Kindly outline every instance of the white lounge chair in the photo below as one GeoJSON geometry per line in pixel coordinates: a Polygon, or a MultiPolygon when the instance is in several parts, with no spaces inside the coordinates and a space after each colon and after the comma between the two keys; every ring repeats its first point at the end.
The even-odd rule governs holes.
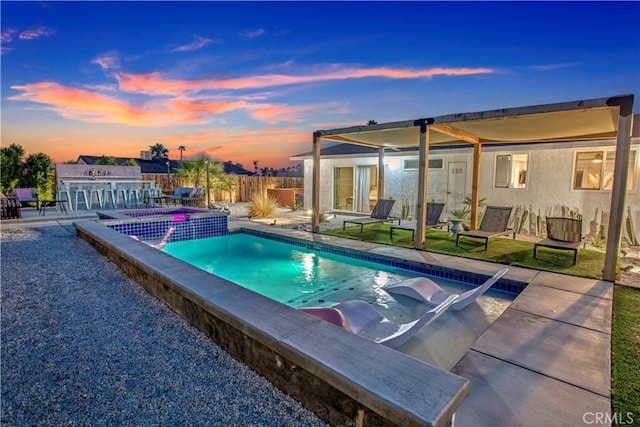
{"type": "Polygon", "coordinates": [[[455,300],[458,295],[452,295],[414,321],[403,324],[396,324],[384,317],[373,307],[367,302],[360,300],[352,300],[340,303],[330,307],[322,307],[300,308],[300,310],[326,321],[333,323],[350,332],[391,348],[397,348],[406,342],[422,328],[432,322],[445,312],[455,300]]]}
{"type": "Polygon", "coordinates": [[[503,268],[496,273],[489,279],[481,285],[461,294],[452,293],[444,290],[430,279],[423,277],[418,277],[404,280],[395,284],[384,287],[385,291],[394,294],[403,295],[421,301],[432,304],[440,304],[452,296],[456,297],[450,308],[453,310],[459,310],[464,308],[475,300],[484,293],[503,276],[508,272],[509,268],[503,268]]]}
{"type": "Polygon", "coordinates": [[[165,232],[163,236],[159,239],[150,241],[151,240],[140,240],[138,236],[132,235],[130,237],[143,243],[147,244],[147,245],[157,249],[161,249],[165,247],[168,242],[168,240],[172,233],[176,230],[176,226],[170,226],[165,232]]]}

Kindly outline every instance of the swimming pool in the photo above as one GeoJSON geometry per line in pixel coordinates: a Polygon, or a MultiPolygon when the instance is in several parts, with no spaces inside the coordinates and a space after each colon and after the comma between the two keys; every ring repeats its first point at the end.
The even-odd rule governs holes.
{"type": "MultiPolygon", "coordinates": [[[[384,290],[385,286],[418,275],[414,272],[393,266],[294,245],[246,233],[233,233],[227,235],[189,241],[180,241],[168,244],[163,251],[194,266],[240,285],[262,295],[292,307],[326,306],[353,299],[361,299],[375,305],[377,309],[392,319],[406,322],[430,307],[426,304],[420,304],[410,299],[391,295],[384,290]]],[[[423,275],[431,279],[450,292],[461,293],[476,285],[441,277],[423,275]]],[[[511,301],[511,296],[495,291],[480,300],[485,304],[492,301],[511,301]]]]}
{"type": "MultiPolygon", "coordinates": [[[[193,215],[190,220],[175,223],[168,217],[81,222],[76,224],[78,235],[96,248],[152,294],[156,296],[236,357],[249,365],[325,419],[339,424],[352,423],[365,412],[365,417],[382,418],[399,425],[417,425],[449,423],[454,412],[468,392],[469,381],[448,372],[451,367],[506,308],[527,283],[512,277],[503,278],[497,285],[514,292],[500,295],[489,304],[481,298],[495,298],[486,294],[464,310],[446,313],[422,330],[396,351],[350,334],[342,329],[224,279],[130,238],[130,234],[143,235],[152,234],[172,223],[178,227],[176,239],[195,241],[217,235],[224,236],[230,232],[211,232],[210,227],[195,227],[193,215]],[[380,377],[371,372],[385,372],[385,380],[381,382],[380,377]],[[405,398],[420,395],[419,399],[405,398]]],[[[267,238],[269,247],[276,242],[329,254],[347,255],[350,264],[354,260],[373,261],[392,270],[403,269],[412,274],[428,274],[449,279],[462,279],[471,286],[479,285],[490,276],[491,265],[469,269],[460,264],[428,263],[413,250],[368,245],[364,248],[349,240],[315,235],[292,230],[236,227],[231,232],[267,238]]],[[[249,265],[240,258],[233,262],[237,269],[251,269],[249,265]]],[[[410,299],[416,311],[425,305],[410,299]]],[[[412,319],[420,314],[410,311],[412,319]]],[[[330,297],[337,299],[340,290],[330,297]]]]}

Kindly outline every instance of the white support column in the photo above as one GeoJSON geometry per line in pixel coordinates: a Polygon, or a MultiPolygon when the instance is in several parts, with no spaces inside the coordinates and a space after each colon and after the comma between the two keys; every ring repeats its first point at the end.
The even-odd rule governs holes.
{"type": "Polygon", "coordinates": [[[429,132],[426,123],[423,119],[419,124],[420,125],[418,175],[418,191],[416,219],[415,248],[422,250],[425,242],[426,222],[427,215],[426,208],[426,193],[428,182],[428,165],[429,143],[429,132]]]}
{"type": "Polygon", "coordinates": [[[320,136],[318,132],[314,132],[313,137],[313,153],[312,186],[312,232],[317,234],[320,230],[320,136]]]}
{"type": "Polygon", "coordinates": [[[632,107],[622,105],[618,121],[617,139],[614,170],[613,184],[611,196],[610,213],[608,230],[606,242],[606,248],[603,275],[603,280],[615,282],[617,262],[619,254],[624,220],[625,206],[626,188],[629,164],[632,117],[632,107]]]}
{"type": "Polygon", "coordinates": [[[384,154],[385,150],[384,147],[378,147],[378,169],[377,192],[377,200],[384,199],[385,189],[384,187],[385,183],[385,175],[384,158],[384,154]]]}

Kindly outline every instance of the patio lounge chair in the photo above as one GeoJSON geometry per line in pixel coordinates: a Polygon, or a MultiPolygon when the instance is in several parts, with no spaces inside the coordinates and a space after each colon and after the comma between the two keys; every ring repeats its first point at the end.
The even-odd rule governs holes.
{"type": "Polygon", "coordinates": [[[398,283],[384,287],[384,290],[392,294],[402,295],[424,302],[432,304],[440,304],[452,295],[456,297],[450,309],[455,310],[459,310],[464,308],[470,304],[483,294],[504,275],[508,272],[509,268],[503,268],[497,272],[490,278],[481,285],[461,294],[450,293],[444,290],[433,281],[425,277],[418,277],[404,280],[398,283]]]}
{"type": "Polygon", "coordinates": [[[27,202],[35,202],[36,206],[36,209],[39,209],[39,203],[38,196],[34,188],[14,188],[13,190],[14,196],[18,198],[18,199],[21,204],[27,202]]]}
{"type": "Polygon", "coordinates": [[[333,323],[350,332],[391,348],[397,348],[406,342],[425,326],[432,322],[445,312],[454,301],[457,296],[452,295],[414,321],[403,324],[396,324],[385,318],[373,307],[367,302],[360,300],[352,300],[340,303],[330,307],[322,307],[300,308],[300,310],[326,321],[333,323]]]}
{"type": "MultiPolygon", "coordinates": [[[[441,222],[440,219],[445,203],[427,203],[427,209],[426,228],[441,228],[447,224],[446,222],[441,222]]],[[[393,234],[394,230],[407,230],[412,232],[412,240],[416,239],[415,238],[416,224],[407,224],[403,225],[391,226],[390,231],[390,240],[393,240],[393,234]]]]}
{"type": "Polygon", "coordinates": [[[391,210],[396,200],[386,199],[379,199],[376,204],[370,216],[371,217],[346,220],[343,223],[343,231],[344,231],[347,223],[360,224],[360,233],[363,233],[363,226],[367,224],[378,223],[382,223],[397,220],[399,224],[401,219],[390,216],[391,210]]]}
{"type": "Polygon", "coordinates": [[[477,230],[461,231],[456,234],[456,246],[459,246],[459,239],[463,236],[479,239],[483,239],[485,243],[484,250],[487,250],[489,239],[500,236],[512,234],[515,240],[515,231],[508,228],[509,219],[513,208],[511,207],[507,207],[487,206],[486,210],[483,216],[480,226],[477,230]]]}
{"type": "Polygon", "coordinates": [[[539,246],[547,247],[555,249],[573,251],[573,265],[577,264],[577,258],[578,250],[582,244],[582,220],[569,218],[555,217],[546,217],[547,237],[534,245],[534,259],[536,258],[539,246]]]}

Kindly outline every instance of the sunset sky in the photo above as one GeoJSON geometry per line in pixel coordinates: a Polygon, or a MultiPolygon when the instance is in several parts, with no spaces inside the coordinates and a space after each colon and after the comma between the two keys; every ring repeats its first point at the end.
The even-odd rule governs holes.
{"type": "Polygon", "coordinates": [[[44,152],[57,162],[77,159],[80,154],[139,157],[139,152],[158,142],[168,148],[171,159],[179,158],[178,146],[184,145],[187,160],[206,153],[218,160],[237,162],[252,170],[253,159],[263,167],[291,166],[290,156],[311,150],[312,131],[365,124],[370,120],[386,122],[450,114],[569,101],[635,93],[634,113],[640,112],[640,2],[276,2],[1,2],[2,147],[16,142],[29,154],[44,152]]]}

